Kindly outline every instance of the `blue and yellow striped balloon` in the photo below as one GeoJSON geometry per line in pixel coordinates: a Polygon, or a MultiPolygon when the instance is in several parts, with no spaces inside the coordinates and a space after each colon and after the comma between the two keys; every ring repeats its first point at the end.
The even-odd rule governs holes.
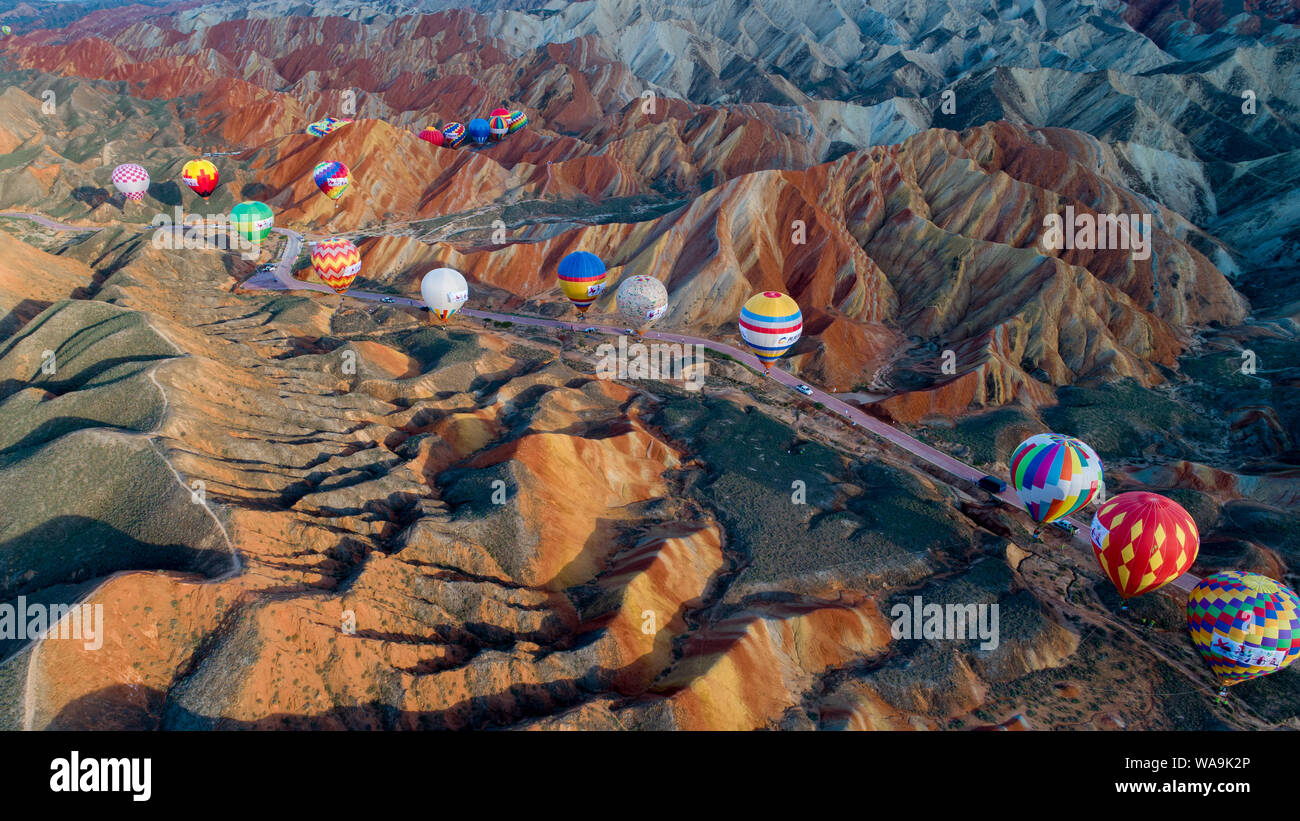
{"type": "Polygon", "coordinates": [[[766,291],[752,296],[741,309],[739,327],[742,338],[753,350],[766,369],[770,370],[772,364],[789,350],[799,340],[802,329],[802,315],[798,305],[791,297],[780,292],[766,291]]]}
{"type": "Polygon", "coordinates": [[[558,278],[562,292],[574,305],[580,313],[584,313],[604,291],[607,275],[604,263],[594,254],[583,251],[577,251],[569,254],[562,259],[558,267],[558,278]]]}

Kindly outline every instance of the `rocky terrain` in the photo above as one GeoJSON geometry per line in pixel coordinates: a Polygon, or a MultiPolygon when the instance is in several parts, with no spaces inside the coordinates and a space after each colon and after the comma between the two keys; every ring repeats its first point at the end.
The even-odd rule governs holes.
{"type": "Polygon", "coordinates": [[[148,223],[178,207],[217,215],[245,198],[270,203],[279,226],[355,239],[364,255],[359,287],[414,296],[422,272],[443,263],[466,273],[474,307],[558,316],[569,310],[552,279],[559,259],[579,248],[600,254],[614,275],[653,273],[671,293],[662,327],[736,343],[735,314],[754,290],[782,289],[802,305],[806,334],[782,365],[973,464],[998,473],[1021,438],[1051,428],[1083,437],[1104,457],[1109,490],[1158,489],[1185,504],[1203,533],[1200,572],[1235,567],[1300,582],[1300,410],[1297,169],[1297,34],[1288,10],[1258,3],[1230,18],[1213,4],[933,3],[439,2],[269,2],[66,8],[32,2],[0,63],[0,211],[33,212],[95,230],[71,234],[0,216],[0,488],[26,501],[0,519],[0,600],[103,603],[108,633],[98,651],[70,641],[0,642],[0,726],[11,728],[318,728],[719,729],[1196,728],[1300,726],[1300,676],[1293,671],[1237,687],[1222,706],[1184,633],[1177,590],[1139,600],[1130,619],[1088,555],[1059,538],[1030,542],[1024,518],[778,390],[735,363],[713,357],[702,395],[674,383],[597,379],[593,339],[461,318],[440,330],[416,312],[307,294],[240,290],[255,263],[227,253],[154,247],[148,223]],[[893,640],[891,607],[920,595],[927,601],[999,603],[1002,644],[893,640]],[[1071,208],[1082,214],[1150,214],[1149,258],[1123,250],[1045,249],[1044,218],[1071,208]],[[503,101],[528,111],[530,128],[485,152],[438,150],[414,137],[419,128],[483,112],[503,101]],[[218,151],[223,185],[205,205],[178,182],[182,163],[218,151]],[[309,171],[325,159],[345,159],[355,179],[337,208],[317,192],[309,171]],[[109,171],[126,161],[145,164],[154,182],[140,204],[113,196],[109,171]],[[302,128],[355,102],[356,122],[317,140],[302,128]]]}

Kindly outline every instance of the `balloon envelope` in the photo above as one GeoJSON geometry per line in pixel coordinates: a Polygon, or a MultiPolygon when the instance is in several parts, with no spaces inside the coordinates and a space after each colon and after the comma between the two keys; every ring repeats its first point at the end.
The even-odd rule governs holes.
{"type": "Polygon", "coordinates": [[[452,122],[443,127],[444,143],[444,147],[453,148],[458,148],[467,139],[465,126],[458,122],[452,122]]]}
{"type": "Polygon", "coordinates": [[[558,265],[558,277],[562,292],[574,305],[580,313],[584,313],[604,290],[606,279],[606,270],[603,262],[595,255],[581,250],[568,254],[558,265]]]}
{"type": "Polygon", "coordinates": [[[443,133],[437,129],[432,127],[428,127],[420,131],[419,138],[436,146],[442,146],[445,141],[443,133]]]}
{"type": "Polygon", "coordinates": [[[797,303],[790,296],[774,291],[766,291],[752,296],[741,309],[739,327],[742,339],[754,350],[757,357],[767,369],[797,342],[802,333],[802,315],[797,303]]]}
{"type": "Polygon", "coordinates": [[[426,273],[421,282],[421,296],[433,315],[443,322],[459,310],[468,299],[467,283],[462,274],[452,268],[437,268],[426,273]]]}
{"type": "Polygon", "coordinates": [[[625,280],[620,284],[616,294],[617,312],[638,329],[646,327],[653,323],[666,313],[668,305],[668,294],[665,285],[654,277],[639,275],[625,280]]]}
{"type": "Polygon", "coordinates": [[[1047,523],[1060,519],[1085,506],[1098,495],[1102,481],[1102,466],[1099,458],[1092,448],[1078,439],[1055,433],[1045,433],[1029,437],[1016,448],[1009,462],[1011,481],[1027,511],[1036,522],[1047,523]]]}
{"type": "Polygon", "coordinates": [[[510,113],[508,121],[508,133],[513,133],[525,127],[528,123],[528,119],[525,113],[521,110],[517,110],[510,113]]]}
{"type": "Polygon", "coordinates": [[[322,281],[339,294],[344,294],[350,286],[361,269],[361,257],[359,251],[353,243],[345,239],[330,239],[316,243],[310,255],[313,268],[322,281]]]}
{"type": "Polygon", "coordinates": [[[466,129],[469,138],[477,144],[482,144],[487,141],[491,133],[489,124],[484,118],[474,118],[467,124],[466,129]]]}
{"type": "Polygon", "coordinates": [[[506,116],[494,115],[488,119],[489,130],[493,138],[499,139],[508,133],[508,120],[506,116]]]}
{"type": "Polygon", "coordinates": [[[307,125],[306,133],[313,136],[320,137],[333,131],[353,121],[349,119],[340,119],[331,117],[327,117],[307,125]]]}
{"type": "Polygon", "coordinates": [[[267,204],[257,201],[246,201],[238,204],[231,210],[231,221],[240,235],[245,239],[255,244],[260,244],[269,234],[273,226],[273,212],[267,204]]]}
{"type": "Polygon", "coordinates": [[[216,166],[206,159],[195,159],[186,163],[182,170],[182,178],[186,185],[198,195],[205,199],[212,194],[219,182],[219,176],[216,166]]]}
{"type": "Polygon", "coordinates": [[[490,112],[490,116],[509,116],[510,112],[506,109],[501,107],[498,107],[490,112]]]}
{"type": "Polygon", "coordinates": [[[1188,629],[1192,640],[1214,674],[1225,687],[1274,672],[1291,664],[1300,658],[1300,600],[1294,591],[1279,582],[1258,574],[1236,571],[1223,571],[1203,578],[1189,594],[1187,609],[1188,629]]]}
{"type": "Polygon", "coordinates": [[[1182,575],[1195,562],[1199,548],[1199,534],[1194,520],[1181,505],[1166,497],[1147,492],[1127,492],[1109,499],[1099,508],[1092,521],[1090,535],[1095,556],[1102,570],[1112,582],[1122,597],[1127,598],[1155,590],[1182,575]]]}
{"type": "Polygon", "coordinates": [[[318,163],[313,170],[313,179],[323,193],[333,200],[338,200],[342,195],[350,183],[349,171],[345,165],[339,162],[327,162],[318,163]]]}
{"type": "Polygon", "coordinates": [[[138,164],[130,163],[117,166],[112,173],[112,181],[117,189],[129,199],[137,202],[142,199],[150,184],[150,179],[146,170],[138,164]]]}

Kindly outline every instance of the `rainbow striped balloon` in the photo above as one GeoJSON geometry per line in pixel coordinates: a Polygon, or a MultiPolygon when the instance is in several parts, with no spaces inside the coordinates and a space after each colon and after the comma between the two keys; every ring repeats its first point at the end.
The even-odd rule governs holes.
{"type": "Polygon", "coordinates": [[[1188,629],[1193,642],[1223,686],[1229,686],[1274,672],[1291,664],[1300,658],[1300,597],[1285,585],[1262,575],[1238,571],[1223,571],[1202,579],[1189,594],[1187,609],[1188,629]]]}
{"type": "Polygon", "coordinates": [[[488,122],[490,134],[494,139],[499,140],[508,133],[509,122],[507,116],[495,115],[488,118],[488,122]]]}
{"type": "Polygon", "coordinates": [[[1193,565],[1198,554],[1199,536],[1196,523],[1183,507],[1167,497],[1147,492],[1126,492],[1107,500],[1096,513],[1092,521],[1090,535],[1095,556],[1102,569],[1124,599],[1155,590],[1175,579],[1193,565]]]}
{"type": "Polygon", "coordinates": [[[766,291],[752,296],[741,309],[739,327],[742,339],[751,347],[766,369],[770,370],[772,364],[789,350],[800,338],[802,330],[802,315],[797,303],[790,296],[774,291],[766,291]]]}
{"type": "Polygon", "coordinates": [[[340,295],[346,292],[361,269],[361,257],[358,249],[353,243],[345,239],[330,239],[319,242],[313,247],[310,257],[314,269],[321,280],[340,295]]]}
{"type": "Polygon", "coordinates": [[[595,255],[581,250],[568,254],[558,265],[558,278],[562,292],[574,305],[580,313],[584,313],[604,291],[606,280],[606,269],[604,263],[595,255]]]}
{"type": "Polygon", "coordinates": [[[323,193],[333,200],[338,200],[349,185],[350,179],[348,168],[343,163],[326,161],[317,164],[313,171],[313,179],[323,193]]]}
{"type": "Polygon", "coordinates": [[[1047,523],[1060,519],[1089,504],[1099,493],[1102,483],[1102,465],[1095,451],[1081,440],[1055,433],[1033,435],[1017,447],[1010,460],[1011,482],[1028,512],[1036,522],[1047,523]]]}
{"type": "Polygon", "coordinates": [[[510,113],[508,120],[508,133],[513,133],[527,126],[528,122],[528,116],[521,110],[516,110],[510,113]]]}

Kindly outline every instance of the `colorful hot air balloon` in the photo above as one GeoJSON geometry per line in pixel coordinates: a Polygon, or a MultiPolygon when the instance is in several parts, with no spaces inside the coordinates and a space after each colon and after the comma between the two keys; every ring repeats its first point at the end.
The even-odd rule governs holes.
{"type": "Polygon", "coordinates": [[[439,130],[433,127],[426,127],[417,135],[420,139],[428,142],[435,146],[443,147],[445,140],[444,134],[439,130]]]}
{"type": "Polygon", "coordinates": [[[625,280],[620,284],[616,294],[617,312],[630,322],[640,335],[644,335],[644,329],[653,323],[666,313],[668,306],[668,293],[663,283],[654,277],[638,275],[625,280]]]}
{"type": "Polygon", "coordinates": [[[128,163],[117,166],[112,173],[111,179],[117,189],[128,199],[134,201],[141,201],[149,186],[150,182],[149,174],[142,166],[132,163],[128,163]]]}
{"type": "Polygon", "coordinates": [[[273,212],[267,204],[257,201],[246,201],[238,204],[231,211],[231,221],[240,235],[246,240],[256,245],[260,244],[269,234],[273,226],[273,212]]]}
{"type": "Polygon", "coordinates": [[[510,113],[508,120],[508,133],[513,133],[525,127],[528,123],[528,119],[525,113],[521,110],[516,110],[510,113]]]}
{"type": "Polygon", "coordinates": [[[1283,669],[1300,657],[1300,597],[1285,585],[1261,575],[1237,571],[1223,571],[1202,579],[1189,594],[1187,609],[1188,627],[1192,640],[1224,688],[1283,669]]]}
{"type": "Polygon", "coordinates": [[[433,315],[441,322],[445,323],[447,319],[458,311],[468,299],[468,287],[463,275],[453,269],[444,267],[431,270],[424,275],[421,282],[421,296],[433,315]]]}
{"type": "Polygon", "coordinates": [[[339,119],[331,117],[326,117],[318,121],[309,124],[306,129],[307,134],[317,137],[323,136],[353,121],[349,119],[339,119]]]}
{"type": "Polygon", "coordinates": [[[318,163],[313,170],[313,179],[323,193],[333,200],[337,201],[348,187],[350,181],[349,172],[346,166],[339,162],[327,162],[318,163]]]}
{"type": "Polygon", "coordinates": [[[483,145],[489,139],[491,132],[490,127],[486,119],[480,118],[475,118],[470,120],[466,127],[467,134],[472,141],[478,145],[483,145]]]}
{"type": "Polygon", "coordinates": [[[493,139],[498,141],[504,137],[508,132],[508,120],[505,116],[495,115],[488,119],[489,130],[493,139]]]}
{"type": "Polygon", "coordinates": [[[341,296],[346,292],[361,269],[361,256],[356,246],[348,240],[335,238],[317,242],[312,249],[310,256],[313,268],[322,281],[341,296]]]}
{"type": "Polygon", "coordinates": [[[212,194],[219,182],[219,176],[216,166],[206,159],[197,159],[187,162],[182,168],[182,179],[188,187],[205,200],[212,194]]]}
{"type": "Polygon", "coordinates": [[[787,352],[800,338],[802,330],[802,315],[797,303],[790,296],[774,291],[766,291],[752,296],[742,308],[739,320],[740,336],[755,352],[767,372],[775,361],[787,352]]]}
{"type": "Polygon", "coordinates": [[[444,126],[442,130],[444,137],[444,147],[455,149],[460,147],[464,143],[467,138],[465,126],[458,122],[452,122],[444,126]]]}
{"type": "Polygon", "coordinates": [[[604,264],[596,255],[583,251],[569,253],[558,265],[558,276],[562,292],[574,305],[580,313],[584,313],[604,290],[606,279],[606,270],[604,264]]]}
{"type": "Polygon", "coordinates": [[[510,113],[508,110],[503,107],[498,107],[490,112],[490,116],[504,116],[508,117],[510,113]]]}
{"type": "Polygon", "coordinates": [[[1026,509],[1035,522],[1042,524],[1053,522],[1089,504],[1098,494],[1102,485],[1102,465],[1095,451],[1082,441],[1057,433],[1045,433],[1032,436],[1020,444],[1013,453],[1009,463],[1012,483],[1026,509]]]}
{"type": "Polygon", "coordinates": [[[7,25],[3,25],[5,26],[0,26],[0,32],[5,36],[9,36],[11,33],[11,27],[7,25]]]}
{"type": "Polygon", "coordinates": [[[1096,513],[1091,523],[1091,539],[1095,555],[1102,570],[1125,599],[1155,590],[1180,576],[1194,564],[1199,551],[1199,534],[1195,522],[1183,507],[1169,498],[1148,492],[1127,492],[1116,496],[1105,502],[1096,513]]]}

